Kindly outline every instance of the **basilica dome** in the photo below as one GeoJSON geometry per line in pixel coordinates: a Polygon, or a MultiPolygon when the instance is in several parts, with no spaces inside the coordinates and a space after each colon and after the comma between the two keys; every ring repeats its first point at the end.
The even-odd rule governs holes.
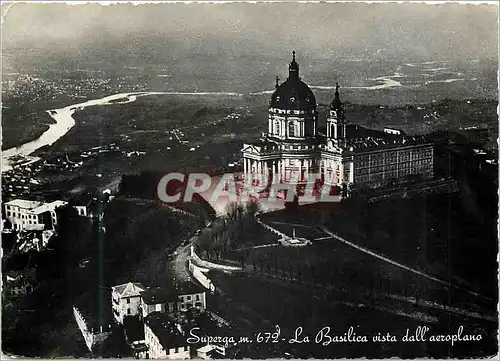
{"type": "Polygon", "coordinates": [[[293,52],[293,59],[289,66],[289,78],[279,86],[277,78],[276,86],[276,90],[272,95],[270,103],[270,107],[286,110],[310,110],[316,108],[316,101],[313,91],[299,78],[299,66],[295,59],[295,52],[293,52]]]}

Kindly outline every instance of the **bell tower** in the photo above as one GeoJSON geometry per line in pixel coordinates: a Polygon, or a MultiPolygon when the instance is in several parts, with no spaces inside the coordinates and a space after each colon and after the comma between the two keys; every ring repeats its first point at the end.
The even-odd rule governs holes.
{"type": "Polygon", "coordinates": [[[327,130],[327,138],[338,142],[346,139],[346,122],[345,117],[344,106],[340,99],[339,90],[340,87],[338,83],[336,85],[335,97],[330,105],[329,115],[326,122],[327,130]]]}

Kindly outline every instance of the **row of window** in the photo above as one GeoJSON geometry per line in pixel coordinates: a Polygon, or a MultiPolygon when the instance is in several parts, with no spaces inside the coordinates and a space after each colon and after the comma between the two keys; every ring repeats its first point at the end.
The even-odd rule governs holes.
{"type": "Polygon", "coordinates": [[[374,186],[378,184],[392,180],[396,180],[405,177],[405,176],[421,174],[422,175],[429,175],[433,172],[429,169],[423,169],[419,171],[414,171],[406,170],[403,172],[390,172],[374,174],[369,176],[365,175],[363,176],[359,176],[355,177],[355,182],[358,184],[369,183],[374,186]]]}
{"type": "MultiPolygon", "coordinates": [[[[181,296],[179,297],[181,302],[184,302],[185,298],[188,302],[189,301],[192,299],[191,295],[187,295],[185,296],[181,296]]],[[[196,294],[195,297],[196,300],[200,300],[200,295],[198,294],[196,294]]]]}
{"type": "Polygon", "coordinates": [[[288,159],[285,161],[285,165],[293,166],[298,165],[303,165],[301,166],[305,167],[307,163],[307,160],[302,160],[288,159]]]}
{"type": "Polygon", "coordinates": [[[37,215],[27,214],[29,215],[18,213],[20,212],[15,212],[7,211],[6,213],[10,218],[10,216],[21,219],[37,219],[37,215]]]}
{"type": "Polygon", "coordinates": [[[403,167],[389,166],[383,167],[383,166],[367,168],[357,169],[356,168],[355,173],[356,177],[365,175],[388,174],[401,175],[410,173],[418,173],[424,170],[428,169],[432,169],[432,166],[428,164],[417,164],[407,167],[403,167]]]}
{"type": "MultiPolygon", "coordinates": [[[[147,343],[154,349],[161,350],[163,350],[163,345],[162,347],[158,339],[151,330],[150,334],[148,331],[146,338],[147,343]]],[[[188,351],[188,346],[180,346],[182,347],[177,347],[173,348],[175,354],[183,351],[188,351]]],[[[166,355],[170,355],[170,349],[164,349],[166,355]]]]}
{"type": "MultiPolygon", "coordinates": [[[[291,123],[288,123],[288,132],[287,136],[292,137],[300,137],[304,135],[308,135],[313,134],[314,129],[313,125],[309,123],[305,124],[304,133],[306,134],[302,134],[302,127],[300,123],[293,122],[289,122],[291,123]]],[[[281,135],[281,131],[282,129],[281,124],[280,122],[276,120],[274,124],[274,128],[272,133],[276,135],[281,135]]]]}
{"type": "Polygon", "coordinates": [[[302,145],[292,145],[286,146],[286,145],[282,148],[285,150],[314,150],[315,147],[314,146],[302,145]]]}
{"type": "Polygon", "coordinates": [[[402,160],[414,159],[429,158],[433,156],[433,149],[406,149],[404,150],[393,150],[381,152],[359,155],[356,157],[359,162],[370,162],[382,161],[383,159],[388,160],[391,162],[396,162],[399,158],[400,162],[402,160]]]}
{"type": "MultiPolygon", "coordinates": [[[[311,114],[315,114],[315,109],[312,109],[308,111],[300,110],[286,110],[275,108],[270,108],[269,111],[269,113],[274,114],[293,114],[297,115],[309,113],[311,114]]],[[[279,97],[277,97],[277,101],[279,101],[279,97]]]]}
{"type": "Polygon", "coordinates": [[[434,158],[426,158],[420,157],[422,158],[408,159],[404,159],[400,158],[399,161],[384,161],[386,162],[373,160],[371,162],[365,161],[355,161],[355,168],[365,168],[377,166],[383,166],[383,165],[387,166],[391,165],[395,166],[400,165],[400,167],[413,166],[423,164],[431,164],[434,158]]]}
{"type": "Polygon", "coordinates": [[[418,161],[402,163],[377,166],[365,167],[364,168],[358,167],[355,168],[356,173],[361,175],[386,171],[387,172],[400,170],[407,169],[415,169],[424,166],[430,166],[433,164],[427,160],[418,160],[418,161]]]}

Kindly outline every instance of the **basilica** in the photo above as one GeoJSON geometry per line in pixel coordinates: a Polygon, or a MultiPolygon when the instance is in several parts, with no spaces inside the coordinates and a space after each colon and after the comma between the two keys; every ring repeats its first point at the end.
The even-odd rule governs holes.
{"type": "Polygon", "coordinates": [[[280,182],[305,182],[310,174],[319,174],[325,184],[345,189],[360,188],[375,188],[404,183],[412,179],[429,179],[433,177],[433,144],[427,141],[424,136],[407,136],[401,130],[387,128],[380,130],[370,129],[347,123],[344,105],[340,98],[339,87],[337,83],[335,94],[323,119],[318,112],[318,107],[314,93],[301,79],[294,51],[289,68],[289,77],[282,83],[276,78],[276,88],[270,99],[268,123],[268,132],[263,134],[259,141],[245,144],[242,150],[244,178],[260,175],[272,176],[280,182]]]}

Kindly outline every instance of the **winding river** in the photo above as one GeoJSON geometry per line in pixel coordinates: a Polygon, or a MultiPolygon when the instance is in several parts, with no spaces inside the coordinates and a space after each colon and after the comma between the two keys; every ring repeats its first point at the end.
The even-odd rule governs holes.
{"type": "Polygon", "coordinates": [[[89,106],[104,105],[123,104],[132,102],[136,100],[138,96],[157,95],[204,95],[227,96],[243,96],[239,93],[225,92],[135,92],[133,93],[121,93],[108,96],[98,99],[91,100],[81,103],[70,105],[61,109],[47,110],[47,112],[55,121],[39,138],[25,143],[19,146],[2,151],[2,162],[1,169],[2,173],[11,169],[16,157],[28,157],[39,148],[51,145],[67,133],[75,124],[73,114],[77,111],[89,106]],[[116,101],[122,99],[124,101],[116,101]]]}

